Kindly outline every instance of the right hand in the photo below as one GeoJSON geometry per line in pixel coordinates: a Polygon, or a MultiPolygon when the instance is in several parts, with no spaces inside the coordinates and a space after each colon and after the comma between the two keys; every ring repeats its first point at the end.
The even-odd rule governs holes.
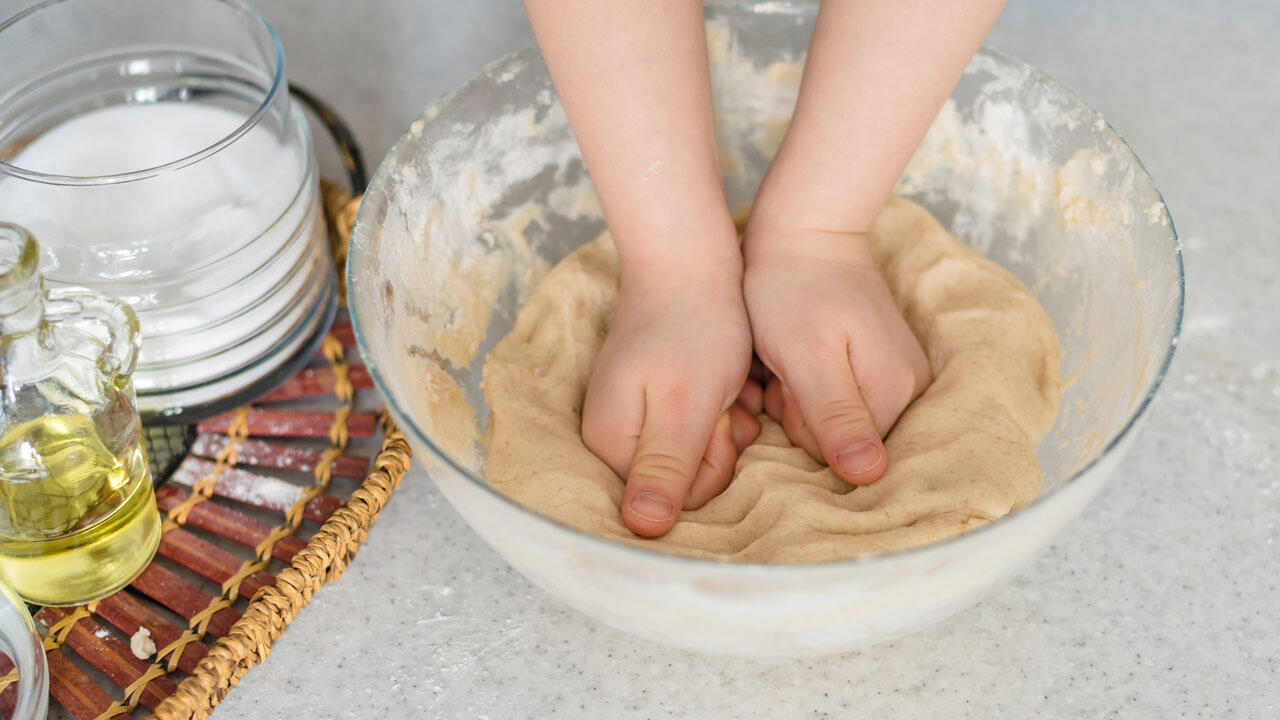
{"type": "Polygon", "coordinates": [[[922,347],[903,317],[874,263],[865,234],[806,230],[801,228],[763,229],[758,226],[747,228],[745,292],[759,358],[776,375],[765,390],[765,406],[770,416],[781,423],[793,443],[829,465],[838,476],[854,485],[866,485],[880,478],[887,468],[888,457],[881,441],[911,401],[923,393],[931,381],[931,368],[922,347]]]}
{"type": "Polygon", "coordinates": [[[696,509],[721,492],[731,481],[738,454],[757,437],[763,395],[760,387],[746,379],[752,356],[752,337],[741,288],[742,267],[740,255],[735,262],[649,271],[623,266],[619,299],[610,331],[596,359],[584,402],[581,433],[586,446],[627,482],[621,509],[624,522],[637,535],[656,538],[673,528],[681,509],[696,509]]]}

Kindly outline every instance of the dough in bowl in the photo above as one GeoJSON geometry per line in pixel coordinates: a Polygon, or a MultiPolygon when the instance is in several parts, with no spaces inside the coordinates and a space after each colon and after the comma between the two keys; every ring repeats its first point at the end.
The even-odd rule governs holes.
{"type": "Polygon", "coordinates": [[[673,530],[658,539],[639,539],[624,526],[619,508],[625,483],[584,445],[580,437],[581,407],[595,357],[608,330],[617,295],[617,256],[607,234],[571,253],[544,277],[520,312],[512,331],[491,351],[484,368],[484,392],[490,408],[485,473],[494,487],[534,510],[589,533],[664,552],[742,562],[805,563],[883,553],[928,544],[996,520],[1034,499],[1042,483],[1036,448],[1055,421],[1060,391],[1060,351],[1053,325],[1031,291],[1006,270],[955,239],[924,208],[896,197],[886,204],[871,230],[872,251],[901,311],[927,353],[936,380],[906,410],[885,440],[890,465],[884,476],[872,485],[854,488],[789,441],[781,427],[763,415],[761,436],[740,456],[730,487],[698,510],[682,512],[673,530]]]}

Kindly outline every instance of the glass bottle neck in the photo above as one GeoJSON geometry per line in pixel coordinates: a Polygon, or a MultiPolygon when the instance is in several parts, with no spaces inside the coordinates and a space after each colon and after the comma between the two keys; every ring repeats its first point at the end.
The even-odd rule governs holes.
{"type": "Polygon", "coordinates": [[[39,251],[36,241],[24,228],[13,224],[0,223],[0,336],[30,331],[38,328],[43,318],[43,302],[42,279],[38,271],[39,251]]]}

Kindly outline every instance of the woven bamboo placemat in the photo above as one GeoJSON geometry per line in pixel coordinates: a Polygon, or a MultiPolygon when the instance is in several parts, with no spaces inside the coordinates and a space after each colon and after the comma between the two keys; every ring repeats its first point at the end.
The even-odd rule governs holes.
{"type": "MultiPolygon", "coordinates": [[[[166,520],[158,555],[128,588],[82,607],[36,609],[33,616],[45,634],[52,701],[77,720],[131,717],[150,711],[161,720],[205,718],[246,672],[266,658],[273,643],[322,585],[342,574],[410,465],[410,448],[382,406],[367,372],[356,356],[351,328],[341,315],[324,342],[316,362],[253,405],[199,423],[183,438],[171,477],[157,489],[157,503],[166,520]],[[377,450],[372,463],[355,450],[362,443],[377,450]]],[[[335,260],[341,273],[358,200],[328,182],[323,189],[335,260]]],[[[0,654],[0,715],[10,717],[16,694],[13,664],[0,654]]]]}

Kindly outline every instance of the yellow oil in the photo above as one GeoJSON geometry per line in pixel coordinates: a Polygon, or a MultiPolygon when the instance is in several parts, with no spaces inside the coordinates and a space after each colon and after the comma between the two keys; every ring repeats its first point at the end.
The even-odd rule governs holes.
{"type": "Polygon", "coordinates": [[[147,565],[156,550],[161,534],[161,523],[136,417],[129,402],[125,408],[112,403],[95,417],[77,414],[50,415],[9,427],[0,438],[0,563],[0,577],[27,601],[44,605],[75,605],[112,593],[127,584],[147,565]]]}

